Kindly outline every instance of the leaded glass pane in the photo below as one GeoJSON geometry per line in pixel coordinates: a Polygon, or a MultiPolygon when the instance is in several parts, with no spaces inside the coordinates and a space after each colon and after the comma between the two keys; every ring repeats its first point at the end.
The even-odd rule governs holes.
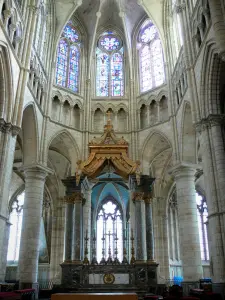
{"type": "Polygon", "coordinates": [[[151,58],[150,47],[147,45],[143,47],[140,52],[140,60],[141,78],[141,83],[142,89],[141,87],[142,92],[144,92],[152,88],[152,77],[151,62],[151,58]]]}
{"type": "Polygon", "coordinates": [[[123,96],[124,92],[123,91],[123,59],[120,53],[116,53],[112,56],[111,63],[111,82],[112,96],[123,96]]]}
{"type": "Polygon", "coordinates": [[[57,61],[56,80],[56,84],[61,86],[66,87],[67,66],[68,54],[68,45],[66,41],[65,40],[61,40],[59,43],[58,50],[57,61]]]}
{"type": "Polygon", "coordinates": [[[68,84],[68,88],[69,88],[75,92],[78,92],[78,84],[79,66],[79,59],[80,55],[79,51],[76,46],[72,46],[71,48],[70,46],[70,63],[69,67],[68,84]]]}
{"type": "Polygon", "coordinates": [[[108,54],[102,52],[98,50],[97,53],[97,68],[96,87],[96,92],[97,96],[108,96],[109,94],[109,73],[110,63],[108,54]]]}
{"type": "Polygon", "coordinates": [[[164,80],[164,65],[162,49],[161,42],[160,40],[155,40],[152,44],[151,46],[152,50],[152,55],[154,70],[154,74],[155,86],[159,86],[159,85],[163,84],[164,80]]]}
{"type": "Polygon", "coordinates": [[[65,38],[66,38],[72,42],[78,42],[79,38],[78,31],[77,33],[76,29],[69,24],[67,24],[64,29],[64,30],[63,34],[65,38]]]}
{"type": "Polygon", "coordinates": [[[100,48],[104,49],[108,51],[111,51],[118,50],[121,46],[120,40],[115,36],[111,35],[106,35],[108,36],[104,36],[100,38],[99,43],[100,48]]]}

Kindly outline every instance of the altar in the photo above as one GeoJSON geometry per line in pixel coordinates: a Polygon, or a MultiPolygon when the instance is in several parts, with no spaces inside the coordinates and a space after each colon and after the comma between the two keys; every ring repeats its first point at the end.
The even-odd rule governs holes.
{"type": "Polygon", "coordinates": [[[60,293],[58,294],[54,294],[51,296],[51,300],[137,300],[138,298],[136,293],[60,293]]]}
{"type": "Polygon", "coordinates": [[[157,263],[154,259],[154,245],[152,211],[152,185],[155,180],[148,175],[142,175],[140,171],[140,162],[131,160],[128,156],[129,144],[123,137],[118,138],[115,133],[109,117],[105,126],[103,135],[98,138],[94,137],[89,143],[89,149],[90,153],[88,159],[84,161],[78,160],[75,175],[68,177],[62,181],[66,189],[66,194],[64,198],[66,212],[65,221],[65,252],[64,260],[61,265],[62,271],[62,287],[69,290],[88,291],[110,291],[110,289],[122,291],[148,290],[150,286],[157,285],[157,263]]]}

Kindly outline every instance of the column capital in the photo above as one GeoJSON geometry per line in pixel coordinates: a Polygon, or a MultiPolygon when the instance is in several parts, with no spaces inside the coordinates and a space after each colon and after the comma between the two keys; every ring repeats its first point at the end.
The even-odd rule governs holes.
{"type": "Polygon", "coordinates": [[[38,164],[33,164],[31,165],[23,166],[19,169],[24,172],[25,176],[25,178],[30,178],[43,180],[44,181],[47,176],[48,175],[53,174],[53,171],[49,168],[45,166],[38,164]]]}
{"type": "Polygon", "coordinates": [[[200,120],[200,121],[195,124],[196,131],[200,133],[205,130],[214,126],[219,126],[225,123],[225,115],[221,115],[211,114],[209,116],[205,118],[200,120]]]}
{"type": "Polygon", "coordinates": [[[81,204],[83,204],[85,200],[82,193],[80,192],[75,192],[70,195],[68,195],[64,197],[64,201],[69,204],[83,203],[81,204]]]}
{"type": "Polygon", "coordinates": [[[8,123],[2,118],[0,118],[0,132],[6,133],[10,133],[13,135],[11,136],[16,136],[19,132],[20,131],[20,127],[17,126],[12,124],[13,123],[8,123]]]}
{"type": "Polygon", "coordinates": [[[143,197],[144,199],[144,192],[133,192],[132,199],[134,202],[140,201],[144,201],[143,197]]]}
{"type": "Polygon", "coordinates": [[[184,177],[193,177],[193,179],[194,179],[197,169],[200,169],[200,166],[197,164],[181,163],[179,164],[174,166],[169,170],[169,174],[170,174],[175,177],[175,179],[181,178],[184,177]]]}

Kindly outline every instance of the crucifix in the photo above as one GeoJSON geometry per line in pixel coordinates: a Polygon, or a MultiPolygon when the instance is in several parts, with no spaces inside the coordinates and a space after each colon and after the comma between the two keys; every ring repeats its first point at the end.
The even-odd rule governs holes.
{"type": "Polygon", "coordinates": [[[109,231],[106,235],[105,233],[106,237],[108,234],[109,238],[109,242],[108,255],[109,255],[108,258],[108,262],[112,262],[111,250],[110,241],[111,236],[114,236],[114,234],[109,231]]]}

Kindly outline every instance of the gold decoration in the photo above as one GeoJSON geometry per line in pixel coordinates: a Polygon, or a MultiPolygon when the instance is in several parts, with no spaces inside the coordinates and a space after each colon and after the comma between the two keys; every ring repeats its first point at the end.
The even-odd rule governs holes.
{"type": "Polygon", "coordinates": [[[111,113],[109,110],[107,113],[108,118],[107,123],[104,127],[104,132],[102,136],[98,138],[94,137],[89,143],[89,151],[90,153],[88,159],[85,161],[78,160],[75,175],[76,179],[76,183],[78,186],[82,174],[87,176],[91,178],[95,178],[99,175],[106,165],[110,163],[118,174],[119,175],[125,178],[132,174],[136,174],[137,183],[140,184],[140,177],[141,173],[140,168],[140,161],[133,162],[128,156],[128,149],[129,143],[123,138],[125,137],[118,138],[115,134],[113,127],[111,123],[111,113]]]}
{"type": "Polygon", "coordinates": [[[134,200],[132,201],[140,201],[144,200],[144,192],[134,192],[133,195],[132,199],[134,200]]]}
{"type": "Polygon", "coordinates": [[[104,275],[103,280],[105,284],[113,284],[115,280],[115,276],[113,274],[109,273],[108,273],[104,275]]]}
{"type": "Polygon", "coordinates": [[[75,192],[72,194],[64,197],[64,201],[69,204],[74,204],[79,202],[83,202],[84,198],[83,199],[83,194],[80,192],[75,192]]]}

